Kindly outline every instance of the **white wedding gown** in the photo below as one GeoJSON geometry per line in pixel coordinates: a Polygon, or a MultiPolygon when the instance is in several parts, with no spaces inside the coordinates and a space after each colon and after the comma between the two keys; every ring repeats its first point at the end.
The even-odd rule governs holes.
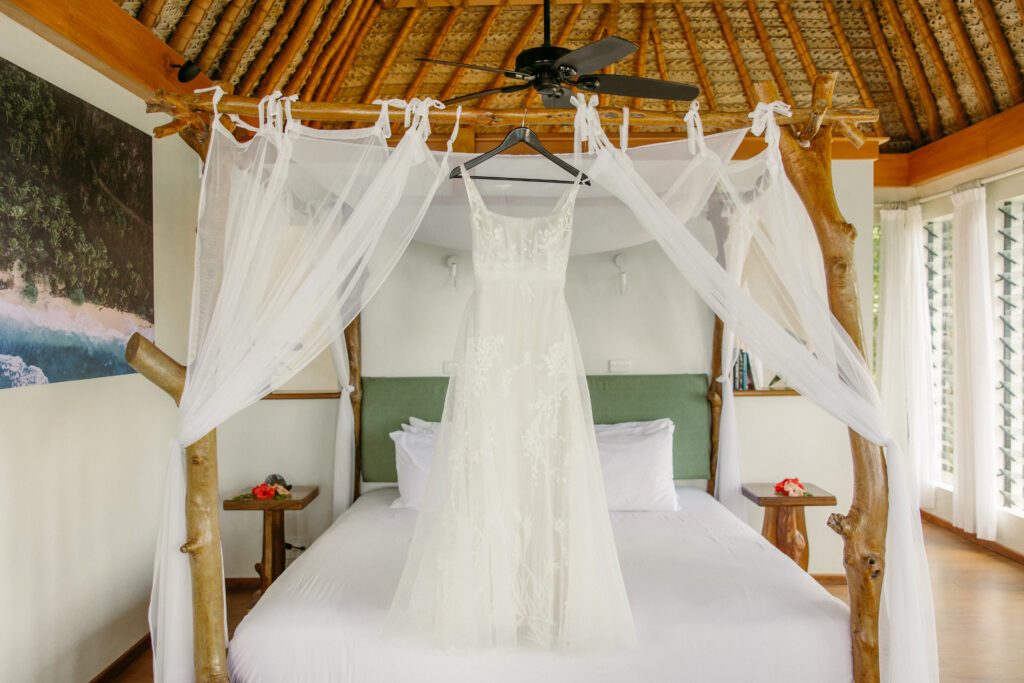
{"type": "Polygon", "coordinates": [[[616,650],[634,646],[636,637],[610,524],[594,433],[588,388],[564,293],[577,183],[568,189],[550,215],[532,218],[509,217],[488,210],[469,175],[463,170],[472,214],[475,287],[456,347],[456,370],[451,377],[431,475],[406,564],[390,612],[387,631],[391,634],[431,634],[436,646],[459,649],[512,648],[575,650],[616,650]]]}

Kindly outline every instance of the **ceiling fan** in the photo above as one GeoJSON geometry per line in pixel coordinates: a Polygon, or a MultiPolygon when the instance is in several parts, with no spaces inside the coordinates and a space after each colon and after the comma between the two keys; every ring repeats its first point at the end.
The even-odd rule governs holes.
{"type": "Polygon", "coordinates": [[[573,50],[550,45],[550,0],[544,0],[544,41],[541,46],[527,49],[517,55],[514,70],[510,70],[425,58],[417,60],[503,74],[508,78],[525,82],[484,90],[450,99],[444,102],[449,105],[477,99],[492,94],[517,92],[532,87],[541,94],[544,106],[548,108],[573,108],[569,98],[573,92],[564,86],[570,86],[586,92],[641,98],[690,101],[696,98],[700,91],[697,86],[641,77],[593,73],[626,57],[638,49],[636,45],[622,38],[610,36],[573,50]]]}

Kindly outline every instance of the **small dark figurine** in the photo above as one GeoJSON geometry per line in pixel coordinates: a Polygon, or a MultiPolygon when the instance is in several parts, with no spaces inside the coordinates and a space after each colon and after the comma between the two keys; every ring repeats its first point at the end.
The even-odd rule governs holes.
{"type": "Polygon", "coordinates": [[[287,483],[285,479],[282,475],[278,474],[271,474],[265,479],[265,483],[269,486],[279,485],[290,491],[292,489],[292,485],[287,483]]]}

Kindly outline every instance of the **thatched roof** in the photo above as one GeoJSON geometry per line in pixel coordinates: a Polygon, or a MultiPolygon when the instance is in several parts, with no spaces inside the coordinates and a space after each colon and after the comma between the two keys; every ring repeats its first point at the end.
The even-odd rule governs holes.
{"type": "MultiPolygon", "coordinates": [[[[642,50],[615,65],[617,72],[700,84],[702,107],[726,111],[748,110],[754,97],[751,82],[772,80],[796,106],[810,106],[811,80],[816,72],[839,72],[834,101],[836,107],[877,107],[881,118],[874,134],[891,138],[883,151],[906,152],[1024,101],[1024,0],[701,0],[629,2],[557,0],[552,12],[552,42],[572,48],[613,33],[639,44],[642,50]]],[[[380,97],[453,96],[503,84],[491,74],[415,62],[416,57],[433,56],[439,59],[509,67],[519,50],[542,43],[540,0],[139,0],[127,0],[122,7],[213,78],[231,82],[237,94],[264,94],[277,89],[301,93],[304,99],[366,103],[380,97]]],[[[523,109],[529,91],[495,97],[482,104],[492,108],[523,109]]],[[[667,102],[611,97],[607,105],[665,109],[667,102]]]]}

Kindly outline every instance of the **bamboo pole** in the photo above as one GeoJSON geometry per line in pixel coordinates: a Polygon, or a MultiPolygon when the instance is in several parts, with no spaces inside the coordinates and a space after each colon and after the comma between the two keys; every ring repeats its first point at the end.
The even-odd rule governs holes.
{"type": "Polygon", "coordinates": [[[796,104],[783,70],[771,43],[770,37],[758,10],[755,0],[746,0],[746,6],[761,47],[777,85],[781,90],[784,100],[791,105],[796,104]]]}
{"type": "Polygon", "coordinates": [[[390,47],[381,62],[372,80],[368,86],[361,100],[364,104],[372,103],[377,97],[384,82],[407,39],[423,11],[423,6],[418,6],[409,10],[404,21],[397,34],[392,40],[390,47]]]}
{"type": "Polygon", "coordinates": [[[347,4],[347,0],[333,0],[317,28],[308,48],[284,88],[284,93],[296,93],[303,89],[306,81],[315,65],[320,63],[320,57],[331,35],[338,26],[343,17],[343,13],[347,4]]]}
{"type": "Polygon", "coordinates": [[[702,94],[705,96],[709,109],[717,109],[717,101],[713,91],[708,71],[702,57],[696,37],[686,13],[680,2],[673,2],[673,7],[677,16],[684,35],[686,44],[689,51],[696,70],[702,94]]]}
{"type": "MultiPolygon", "coordinates": [[[[911,37],[895,0],[882,0],[889,24],[893,29],[899,42],[901,50],[915,80],[916,88],[924,106],[929,133],[929,137],[934,140],[942,136],[942,125],[941,118],[934,95],[931,89],[921,61],[915,48],[911,37]]],[[[873,8],[867,0],[862,0],[862,6],[865,14],[874,14],[873,8]]]]}
{"type": "MultiPolygon", "coordinates": [[[[846,516],[834,513],[827,523],[844,540],[844,561],[850,596],[854,680],[860,683],[876,683],[880,680],[878,626],[880,596],[884,575],[888,504],[888,489],[886,464],[881,448],[850,429],[851,452],[853,461],[854,489],[851,507],[846,516]]],[[[823,123],[806,148],[789,127],[783,127],[780,147],[786,172],[807,210],[814,226],[823,257],[830,309],[866,359],[866,349],[861,324],[854,255],[855,228],[843,218],[834,195],[831,168],[832,124],[823,123]]],[[[814,83],[814,101],[826,109],[830,106],[836,78],[835,74],[821,75],[814,83]]],[[[760,83],[757,88],[762,101],[773,101],[779,96],[772,83],[760,83]]]]}
{"type": "Polygon", "coordinates": [[[971,124],[951,74],[949,67],[944,58],[922,8],[917,2],[910,2],[906,4],[917,31],[923,40],[927,52],[938,74],[948,102],[953,110],[958,128],[964,128],[971,124]]]}
{"type": "Polygon", "coordinates": [[[869,2],[862,2],[861,6],[871,37],[884,70],[902,119],[912,141],[917,145],[922,144],[923,140],[922,134],[902,80],[901,75],[890,52],[877,14],[873,5],[869,2]]]}
{"type": "Polygon", "coordinates": [[[964,26],[958,9],[954,0],[937,0],[941,9],[962,62],[966,69],[979,100],[985,117],[990,117],[998,111],[992,91],[964,26]]]}
{"type": "MultiPolygon", "coordinates": [[[[839,15],[832,0],[823,0],[822,4],[826,12],[835,39],[839,47],[848,69],[860,95],[864,107],[874,108],[875,104],[869,88],[862,74],[858,63],[853,53],[851,45],[841,24],[839,15]]],[[[908,131],[917,144],[921,143],[920,132],[916,127],[916,122],[912,129],[908,123],[908,131]],[[917,135],[914,139],[915,131],[917,135]]],[[[880,122],[876,121],[874,125],[875,134],[881,137],[885,135],[880,122]]],[[[817,83],[817,79],[813,79],[812,83],[817,83]]]]}
{"type": "MultiPolygon", "coordinates": [[[[482,24],[477,30],[476,35],[462,55],[460,62],[465,63],[472,63],[503,8],[503,3],[491,7],[482,24]]],[[[457,66],[439,97],[440,101],[450,99],[457,88],[465,69],[457,66]]]]}
{"type": "MultiPolygon", "coordinates": [[[[532,37],[537,25],[542,17],[544,8],[542,5],[538,5],[531,13],[513,44],[508,51],[499,68],[507,70],[514,70],[516,58],[532,37]]],[[[498,92],[482,98],[479,102],[480,108],[489,108],[498,96],[498,92]]],[[[505,80],[505,75],[497,74],[492,80],[487,89],[493,89],[502,86],[505,80]]]]}
{"type": "MultiPolygon", "coordinates": [[[[216,430],[212,430],[198,441],[186,448],[186,518],[187,540],[180,550],[189,554],[192,583],[194,666],[195,680],[200,683],[229,683],[227,672],[224,611],[224,591],[219,524],[219,498],[217,482],[217,463],[216,430]]],[[[134,333],[128,342],[125,353],[126,361],[141,374],[167,393],[178,403],[184,389],[186,369],[141,335],[134,333]]]]}
{"type": "Polygon", "coordinates": [[[136,18],[141,23],[147,28],[152,28],[155,24],[163,10],[166,0],[146,0],[142,6],[136,18]]]}
{"type": "Polygon", "coordinates": [[[345,11],[344,19],[332,35],[330,41],[316,62],[302,90],[301,98],[308,100],[322,100],[344,58],[345,53],[350,44],[349,39],[355,29],[356,24],[363,20],[372,0],[352,0],[345,11]]]}
{"type": "MultiPolygon", "coordinates": [[[[287,36],[307,0],[292,0],[285,4],[283,12],[274,24],[270,34],[260,49],[256,57],[246,70],[242,77],[237,90],[241,94],[249,95],[256,92],[256,87],[268,66],[287,36]]],[[[263,93],[262,89],[257,93],[261,96],[266,95],[269,91],[263,93]]]]}
{"type": "Polygon", "coordinates": [[[372,28],[381,10],[381,5],[371,1],[366,6],[368,10],[362,20],[362,25],[355,35],[351,45],[340,66],[325,92],[325,100],[333,101],[352,68],[359,52],[359,48],[365,40],[372,28]]]}
{"type": "Polygon", "coordinates": [[[809,83],[813,85],[818,73],[797,21],[787,0],[777,0],[776,7],[781,19],[787,30],[787,33],[803,67],[809,83]]]}
{"type": "Polygon", "coordinates": [[[188,6],[168,42],[169,46],[181,55],[185,53],[197,28],[201,24],[210,8],[212,0],[192,0],[188,6]]]}
{"type": "Polygon", "coordinates": [[[270,10],[274,4],[275,0],[257,0],[257,4],[253,8],[241,29],[232,43],[219,68],[219,80],[230,81],[238,67],[241,60],[249,48],[255,36],[261,28],[270,10]]]}
{"type": "MultiPolygon", "coordinates": [[[[455,25],[462,11],[462,7],[453,7],[448,13],[445,20],[434,39],[426,56],[429,59],[436,59],[455,25]]],[[[422,62],[405,92],[405,96],[407,100],[420,95],[419,91],[429,72],[432,64],[428,62],[422,62]]]]}
{"type": "Polygon", "coordinates": [[[232,0],[222,13],[210,37],[204,46],[197,62],[201,73],[207,73],[212,66],[218,54],[232,32],[242,10],[246,4],[246,0],[232,0]]]}
{"type": "Polygon", "coordinates": [[[1015,105],[1024,100],[1024,82],[1021,77],[1021,73],[1016,63],[1013,52],[1008,43],[1007,38],[1001,27],[997,16],[990,0],[974,0],[975,7],[983,23],[987,37],[995,53],[1009,91],[1011,103],[1015,105]]]}
{"type": "Polygon", "coordinates": [[[739,45],[732,27],[731,21],[723,5],[721,0],[713,0],[711,4],[717,16],[722,34],[744,90],[748,105],[753,108],[757,101],[751,77],[746,65],[739,45]]]}
{"type": "MultiPolygon", "coordinates": [[[[637,43],[638,47],[635,59],[635,75],[641,78],[645,78],[647,74],[647,53],[651,31],[651,27],[654,22],[654,13],[653,8],[649,3],[645,3],[641,10],[641,25],[637,43]]],[[[633,101],[633,109],[643,109],[644,98],[640,97],[636,97],[633,101]]]]}
{"type": "Polygon", "coordinates": [[[323,8],[326,0],[309,0],[303,10],[288,38],[274,58],[262,79],[257,93],[262,96],[275,91],[284,86],[284,75],[298,53],[313,31],[313,27],[323,8]]]}

